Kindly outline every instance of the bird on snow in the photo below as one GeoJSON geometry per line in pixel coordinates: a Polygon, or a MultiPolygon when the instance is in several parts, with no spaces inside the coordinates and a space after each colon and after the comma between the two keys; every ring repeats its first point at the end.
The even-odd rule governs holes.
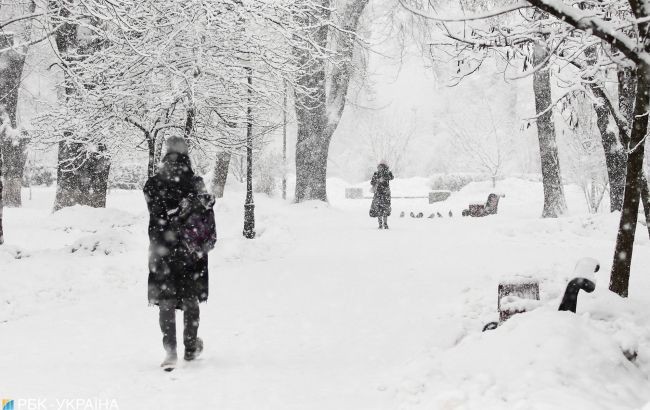
{"type": "Polygon", "coordinates": [[[449,217],[453,217],[453,214],[451,210],[449,212],[449,217]]]}
{"type": "Polygon", "coordinates": [[[403,210],[400,214],[400,218],[401,218],[405,217],[405,213],[403,210]]]}
{"type": "Polygon", "coordinates": [[[437,217],[442,218],[443,217],[441,213],[439,212],[437,212],[437,217]]]}

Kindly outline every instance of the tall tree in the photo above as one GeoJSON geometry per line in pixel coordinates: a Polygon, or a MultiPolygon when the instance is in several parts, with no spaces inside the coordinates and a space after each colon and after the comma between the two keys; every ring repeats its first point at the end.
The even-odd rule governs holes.
{"type": "Polygon", "coordinates": [[[312,13],[301,15],[299,22],[304,27],[313,27],[308,34],[309,41],[294,49],[300,65],[304,70],[297,80],[298,87],[306,92],[295,95],[297,127],[296,158],[296,178],[295,201],[316,200],[327,201],[326,183],[329,148],[332,137],[338,125],[345,107],[347,94],[353,72],[352,60],[357,38],[356,34],[360,19],[369,0],[353,0],[339,15],[331,12],[332,6],[330,0],[319,0],[316,11],[312,13]],[[333,53],[334,61],[329,64],[326,55],[333,53]]]}
{"type": "MultiPolygon", "coordinates": [[[[55,211],[62,208],[79,204],[95,207],[105,207],[110,163],[107,147],[103,144],[92,144],[88,142],[89,136],[83,134],[83,130],[65,129],[60,139],[58,149],[57,172],[57,186],[54,207],[55,211]]],[[[104,41],[99,37],[80,32],[81,21],[75,21],[75,16],[71,13],[74,8],[73,0],[61,0],[66,4],[58,9],[58,16],[64,22],[57,29],[54,34],[57,52],[61,59],[60,63],[64,71],[64,92],[63,99],[69,99],[79,90],[72,75],[71,65],[103,47],[104,41]]],[[[80,87],[94,87],[91,83],[80,87]]],[[[98,25],[98,21],[92,21],[91,25],[98,25]]]]}
{"type": "Polygon", "coordinates": [[[600,134],[605,157],[605,162],[608,175],[609,185],[610,211],[620,211],[622,207],[625,182],[626,155],[624,146],[619,137],[620,133],[616,132],[617,126],[606,101],[606,98],[601,85],[594,85],[595,95],[598,99],[593,103],[593,107],[596,114],[597,122],[597,126],[600,134]]]}
{"type": "Polygon", "coordinates": [[[22,203],[21,192],[24,169],[27,157],[27,147],[29,140],[27,133],[17,131],[19,127],[17,116],[18,100],[25,62],[30,43],[32,30],[32,18],[26,18],[34,14],[36,6],[34,1],[27,2],[9,2],[0,6],[0,15],[3,19],[3,31],[0,35],[0,76],[0,114],[3,130],[0,140],[0,150],[4,158],[4,189],[3,193],[5,205],[11,207],[20,207],[22,203]]]}
{"type": "MultiPolygon", "coordinates": [[[[562,183],[555,127],[553,119],[553,100],[551,94],[550,69],[546,68],[536,69],[533,75],[533,85],[537,117],[536,121],[537,125],[544,195],[544,201],[542,217],[558,217],[566,211],[566,202],[562,183]]],[[[544,44],[536,44],[533,53],[533,67],[543,67],[549,56],[549,52],[544,44]]]]}

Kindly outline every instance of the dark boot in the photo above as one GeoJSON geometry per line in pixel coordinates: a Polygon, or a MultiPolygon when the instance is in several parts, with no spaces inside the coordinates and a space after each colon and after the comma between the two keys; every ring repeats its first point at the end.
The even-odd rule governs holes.
{"type": "Polygon", "coordinates": [[[378,217],[379,227],[378,229],[382,229],[384,228],[383,224],[383,220],[382,217],[378,217]]]}
{"type": "Polygon", "coordinates": [[[195,345],[193,350],[188,350],[187,348],[185,349],[184,360],[189,361],[191,361],[199,357],[203,350],[203,342],[201,338],[197,337],[196,340],[195,345]]]}
{"type": "Polygon", "coordinates": [[[184,322],[184,332],[185,360],[193,360],[200,354],[203,348],[203,342],[198,336],[197,337],[200,317],[199,303],[198,298],[195,297],[183,300],[184,322]]]}
{"type": "Polygon", "coordinates": [[[387,216],[384,216],[383,219],[384,229],[389,229],[387,222],[387,216]]]}
{"type": "Polygon", "coordinates": [[[175,312],[176,300],[161,300],[159,303],[160,312],[159,313],[159,322],[161,330],[163,334],[163,345],[166,355],[164,361],[160,364],[166,371],[170,371],[175,368],[177,360],[177,351],[175,312]]]}

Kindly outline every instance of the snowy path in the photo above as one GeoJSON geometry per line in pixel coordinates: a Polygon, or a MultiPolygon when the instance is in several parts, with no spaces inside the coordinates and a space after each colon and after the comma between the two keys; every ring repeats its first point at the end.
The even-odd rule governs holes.
{"type": "MultiPolygon", "coordinates": [[[[170,375],[157,368],[162,356],[156,309],[146,307],[146,240],[143,221],[127,230],[133,247],[115,255],[46,255],[54,250],[36,250],[30,259],[6,262],[5,266],[36,275],[43,288],[53,287],[81,295],[70,296],[68,303],[54,303],[46,292],[31,313],[6,320],[0,327],[0,395],[17,398],[94,398],[115,399],[121,409],[393,409],[404,399],[397,394],[410,362],[434,346],[447,346],[489,317],[494,308],[496,276],[533,271],[561,272],[574,263],[577,255],[610,255],[611,237],[598,234],[586,241],[582,229],[567,222],[526,222],[504,223],[497,220],[419,220],[392,218],[392,230],[379,232],[365,214],[365,203],[341,208],[316,205],[278,205],[278,201],[258,201],[258,239],[250,242],[240,238],[240,202],[227,203],[219,208],[220,244],[211,257],[211,296],[207,305],[203,305],[200,332],[206,343],[206,351],[199,361],[183,365],[170,375]],[[70,285],[35,269],[48,267],[70,285]]],[[[137,195],[113,198],[113,205],[143,216],[141,205],[134,211],[137,195]]],[[[38,239],[24,229],[21,246],[55,243],[51,237],[38,239]]],[[[648,255],[638,252],[637,263],[649,263],[648,255]]],[[[647,278],[633,277],[633,281],[649,288],[647,278]]],[[[63,239],[73,234],[58,231],[63,239]]]]}

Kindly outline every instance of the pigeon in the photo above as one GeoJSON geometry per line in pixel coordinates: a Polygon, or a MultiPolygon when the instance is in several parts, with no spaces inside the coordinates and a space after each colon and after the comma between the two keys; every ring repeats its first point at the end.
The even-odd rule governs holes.
{"type": "Polygon", "coordinates": [[[433,213],[429,215],[428,218],[430,219],[435,218],[435,214],[433,213]]]}
{"type": "Polygon", "coordinates": [[[416,217],[414,213],[412,212],[410,212],[410,216],[413,218],[415,218],[416,217]]]}
{"type": "Polygon", "coordinates": [[[403,210],[400,214],[400,218],[401,218],[405,217],[405,213],[403,210]]]}
{"type": "Polygon", "coordinates": [[[449,212],[449,217],[453,217],[453,214],[451,210],[449,212]]]}
{"type": "Polygon", "coordinates": [[[439,212],[437,212],[437,217],[442,218],[443,217],[441,213],[439,212]]]}
{"type": "Polygon", "coordinates": [[[416,217],[417,218],[423,218],[424,214],[421,212],[419,212],[416,217]]]}

